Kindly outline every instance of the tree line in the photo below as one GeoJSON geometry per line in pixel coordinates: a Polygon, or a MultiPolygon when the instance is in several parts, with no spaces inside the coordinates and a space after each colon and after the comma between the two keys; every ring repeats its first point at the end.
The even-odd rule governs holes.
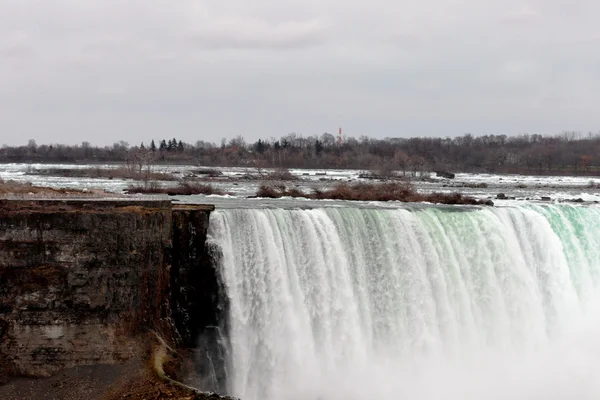
{"type": "Polygon", "coordinates": [[[98,147],[86,142],[73,146],[54,144],[37,145],[32,139],[24,146],[5,146],[0,149],[0,162],[94,163],[98,162],[149,163],[182,163],[209,166],[241,166],[263,168],[321,168],[364,169],[384,171],[398,170],[405,174],[439,170],[457,172],[568,174],[592,175],[600,172],[600,133],[583,134],[569,130],[556,135],[522,134],[514,136],[500,135],[478,135],[466,134],[458,137],[434,138],[424,137],[375,139],[364,136],[358,138],[345,137],[340,144],[334,135],[327,133],[316,136],[307,136],[291,133],[280,138],[262,139],[249,143],[241,136],[228,140],[223,139],[219,144],[205,141],[187,143],[175,138],[155,140],[132,146],[123,140],[110,146],[98,147]]]}

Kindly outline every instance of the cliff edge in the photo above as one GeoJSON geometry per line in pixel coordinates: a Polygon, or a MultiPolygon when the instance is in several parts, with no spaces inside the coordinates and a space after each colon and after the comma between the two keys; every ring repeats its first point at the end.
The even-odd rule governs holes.
{"type": "MultiPolygon", "coordinates": [[[[120,370],[128,365],[151,381],[163,384],[163,379],[146,366],[156,347],[148,338],[151,332],[172,347],[189,347],[193,336],[202,331],[202,326],[188,326],[190,312],[205,307],[212,313],[218,300],[215,293],[192,295],[194,288],[186,288],[191,276],[211,279],[215,273],[197,271],[190,267],[205,265],[206,261],[201,250],[212,206],[198,206],[174,209],[170,201],[156,200],[66,199],[62,200],[21,199],[17,200],[0,200],[0,383],[26,382],[30,386],[44,377],[50,379],[92,369],[105,371],[105,386],[118,383],[111,376],[121,377],[125,372],[120,370]],[[182,263],[173,257],[175,236],[177,254],[199,254],[200,263],[182,263]],[[191,236],[198,240],[183,242],[179,239],[191,236]],[[199,304],[198,297],[214,304],[199,304]],[[185,247],[198,245],[200,250],[185,247]]],[[[203,287],[216,288],[217,282],[203,282],[203,287]]],[[[127,376],[138,376],[128,369],[127,376]]]]}

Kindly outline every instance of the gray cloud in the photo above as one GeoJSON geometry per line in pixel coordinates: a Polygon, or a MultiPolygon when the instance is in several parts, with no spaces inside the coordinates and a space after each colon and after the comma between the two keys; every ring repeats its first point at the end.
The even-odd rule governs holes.
{"type": "Polygon", "coordinates": [[[135,143],[165,136],[194,141],[198,139],[218,141],[241,133],[249,138],[277,136],[293,131],[311,135],[334,130],[341,124],[349,134],[378,136],[453,135],[469,132],[485,133],[556,132],[566,129],[594,130],[598,128],[597,106],[600,30],[595,20],[600,4],[587,0],[574,3],[563,0],[425,0],[418,2],[306,0],[275,1],[159,0],[55,0],[51,2],[0,0],[0,143],[25,143],[30,137],[42,142],[79,142],[83,140],[103,144],[122,139],[135,143]]]}
{"type": "Polygon", "coordinates": [[[325,41],[326,25],[318,20],[284,22],[276,24],[270,24],[262,20],[252,19],[232,18],[218,20],[208,25],[197,28],[191,36],[195,42],[209,49],[285,49],[297,49],[317,45],[325,41]]]}

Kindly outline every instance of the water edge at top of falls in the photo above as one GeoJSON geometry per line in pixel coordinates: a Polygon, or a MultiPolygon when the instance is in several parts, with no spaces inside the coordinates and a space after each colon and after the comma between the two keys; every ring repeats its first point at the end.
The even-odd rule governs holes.
{"type": "Polygon", "coordinates": [[[460,213],[434,207],[419,210],[336,208],[301,210],[266,209],[222,210],[211,214],[209,238],[222,252],[219,268],[229,299],[229,391],[245,400],[274,399],[330,400],[379,398],[384,399],[600,399],[600,380],[595,367],[600,356],[598,290],[600,266],[600,208],[562,205],[539,206],[530,204],[518,207],[476,208],[460,213]]]}

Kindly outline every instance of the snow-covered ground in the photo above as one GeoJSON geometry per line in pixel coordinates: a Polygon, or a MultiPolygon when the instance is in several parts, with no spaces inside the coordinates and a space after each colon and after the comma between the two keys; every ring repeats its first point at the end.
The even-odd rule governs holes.
{"type": "MultiPolygon", "coordinates": [[[[553,200],[568,200],[581,199],[587,202],[600,202],[600,177],[548,176],[473,174],[458,173],[454,179],[440,178],[433,172],[428,180],[413,182],[418,190],[428,192],[458,192],[479,198],[496,198],[499,193],[504,193],[508,199],[499,201],[514,201],[539,200],[543,197],[549,197],[553,200]]],[[[120,193],[129,186],[141,183],[129,179],[79,178],[39,175],[35,171],[51,169],[110,169],[123,168],[122,164],[0,164],[0,178],[4,180],[12,180],[20,182],[30,182],[34,185],[58,188],[99,188],[109,192],[120,193]]],[[[262,181],[255,179],[244,179],[249,175],[256,175],[260,172],[255,168],[209,168],[190,165],[157,165],[152,167],[152,171],[172,174],[178,178],[194,176],[203,176],[200,170],[218,170],[221,174],[210,183],[231,194],[229,197],[247,197],[255,194],[262,181]]],[[[324,188],[340,182],[350,182],[368,181],[360,176],[365,172],[357,170],[319,169],[290,169],[291,173],[300,179],[286,183],[307,191],[316,188],[324,188]]],[[[164,182],[165,185],[173,185],[177,182],[164,182]]],[[[262,173],[272,172],[268,168],[261,171],[262,173]]]]}

